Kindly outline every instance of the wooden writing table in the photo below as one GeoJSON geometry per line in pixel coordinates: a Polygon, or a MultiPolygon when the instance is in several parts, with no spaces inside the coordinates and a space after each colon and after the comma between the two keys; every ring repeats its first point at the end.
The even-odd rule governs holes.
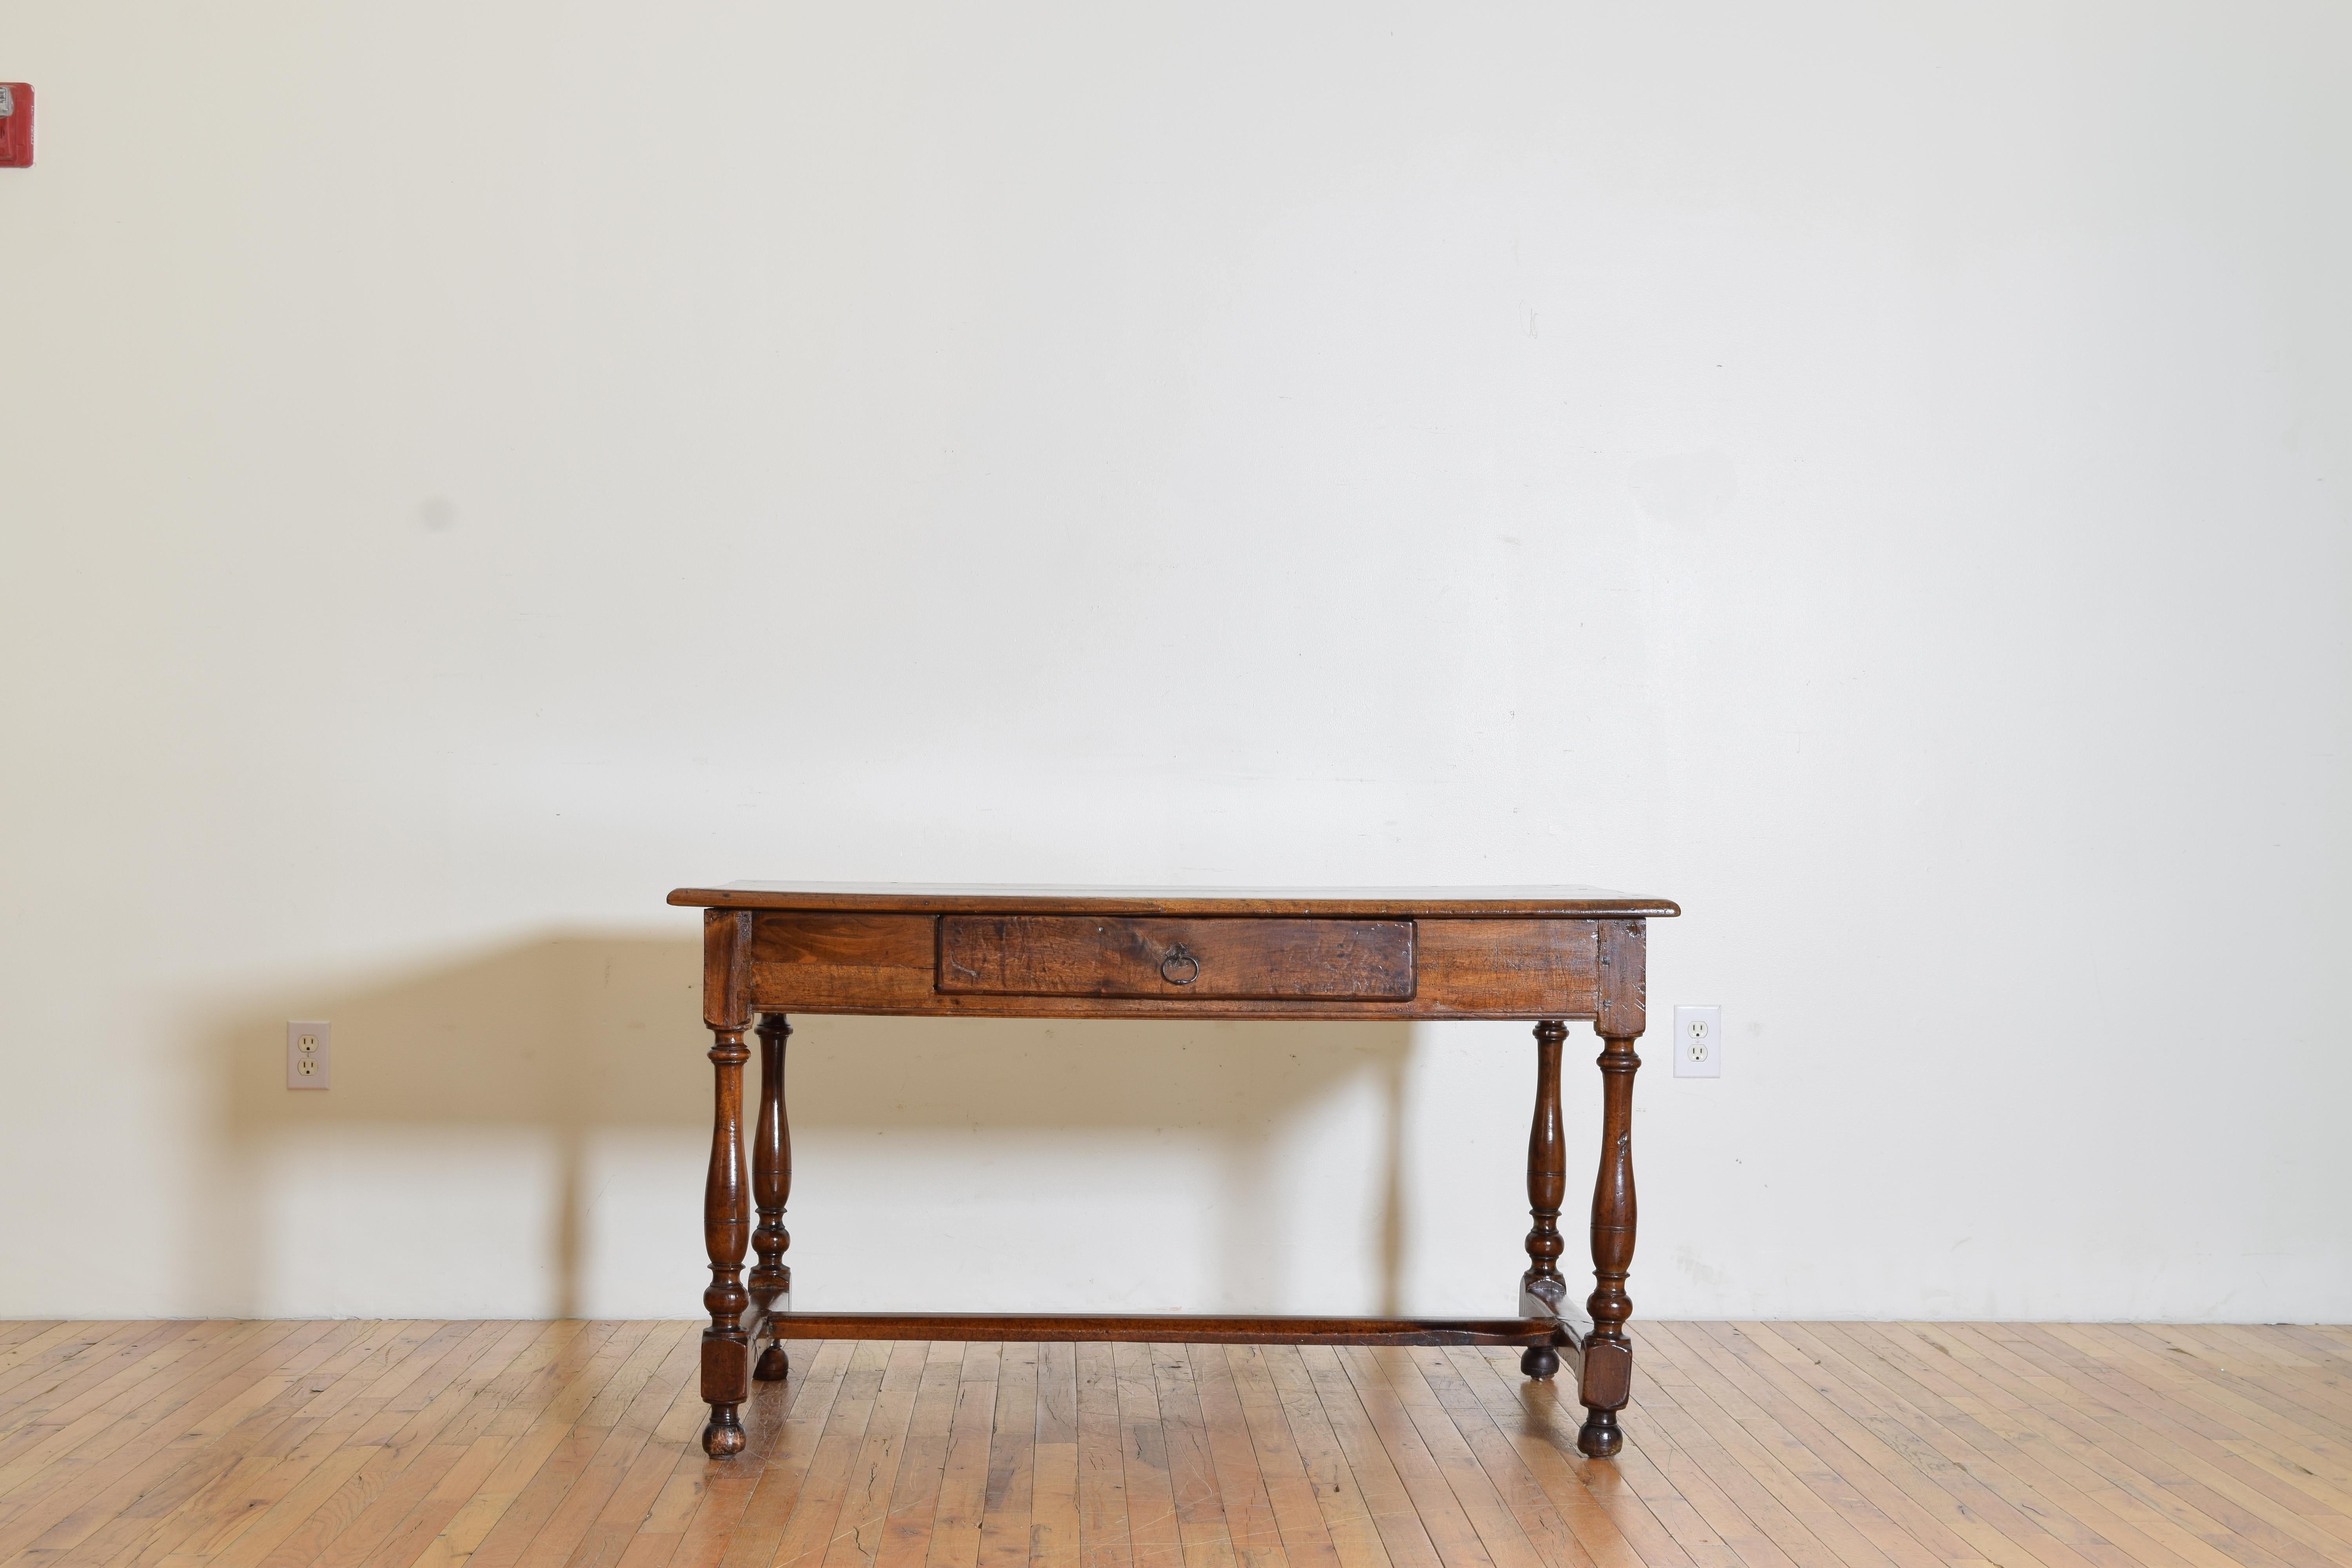
{"type": "Polygon", "coordinates": [[[711,1409],[702,1445],[716,1458],[738,1453],[746,1442],[739,1414],[751,1382],[788,1376],[783,1340],[810,1338],[1523,1346],[1522,1372],[1548,1379],[1570,1359],[1586,1414],[1578,1447],[1593,1458],[1617,1453],[1632,1366],[1625,1285],[1636,1236],[1630,1101],[1644,1016],[1645,920],[1678,914],[1673,902],[1581,888],[1299,890],[1129,889],[742,882],[673,891],[670,904],[705,909],[704,1011],[716,1072],[716,1112],[704,1217],[713,1281],[706,1291],[700,1392],[711,1409]],[[792,1173],[782,1069],[792,1012],[877,1015],[1239,1019],[1534,1019],[1538,1069],[1527,1176],[1533,1222],[1516,1317],[1472,1320],[1274,1316],[792,1312],[783,1215],[792,1173]],[[1565,1189],[1559,1058],[1568,1019],[1591,1019],[1602,1041],[1603,1131],[1590,1233],[1596,1287],[1585,1304],[1590,1326],[1570,1315],[1557,1219],[1565,1189]],[[759,1225],[748,1215],[742,1072],[755,1015],[763,1070],[748,1186],[759,1225]],[[759,1258],[745,1280],[747,1245],[759,1258]]]}

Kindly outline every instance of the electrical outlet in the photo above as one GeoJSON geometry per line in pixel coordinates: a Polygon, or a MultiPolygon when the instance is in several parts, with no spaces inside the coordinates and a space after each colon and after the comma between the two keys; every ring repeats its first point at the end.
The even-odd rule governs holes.
{"type": "Polygon", "coordinates": [[[287,1087],[290,1089],[325,1089],[331,1087],[331,1025],[325,1020],[289,1020],[286,1030],[287,1056],[287,1087]]]}
{"type": "Polygon", "coordinates": [[[1677,1005],[1674,1011],[1674,1077],[1720,1077],[1722,1068],[1722,1008],[1718,1005],[1677,1005]]]}

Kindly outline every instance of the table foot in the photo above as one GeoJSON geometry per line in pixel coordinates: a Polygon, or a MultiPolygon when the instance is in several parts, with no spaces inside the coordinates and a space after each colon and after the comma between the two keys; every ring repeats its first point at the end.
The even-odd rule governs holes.
{"type": "Polygon", "coordinates": [[[1560,1360],[1556,1349],[1548,1345],[1528,1346],[1523,1352],[1520,1363],[1520,1369],[1523,1374],[1533,1379],[1549,1380],[1557,1373],[1560,1366],[1560,1360]]]}
{"type": "Polygon", "coordinates": [[[780,1382],[788,1380],[790,1370],[789,1359],[782,1342],[772,1341],[761,1352],[753,1372],[754,1380],[764,1382],[780,1382]]]}
{"type": "Polygon", "coordinates": [[[1597,1458],[1612,1457],[1622,1451],[1622,1435],[1615,1411],[1588,1408],[1587,1417],[1579,1431],[1578,1448],[1585,1456],[1597,1458]]]}
{"type": "Polygon", "coordinates": [[[745,1447],[747,1439],[738,1414],[738,1406],[733,1404],[712,1405],[710,1418],[702,1435],[702,1446],[706,1453],[713,1458],[725,1458],[739,1453],[745,1447]]]}

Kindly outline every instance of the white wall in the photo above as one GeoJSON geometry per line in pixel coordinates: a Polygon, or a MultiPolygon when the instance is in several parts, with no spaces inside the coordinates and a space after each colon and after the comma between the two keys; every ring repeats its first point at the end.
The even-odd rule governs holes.
{"type": "MultiPolygon", "coordinates": [[[[662,906],[671,885],[745,877],[1214,882],[1591,881],[1682,900],[1654,936],[1653,1003],[1720,1002],[1732,1035],[1723,1079],[1641,1081],[1642,1313],[2343,1320],[2352,1310],[2352,1074],[2343,1045],[2352,391],[2352,14],[2336,5],[1397,6],[0,3],[0,73],[39,92],[40,165],[0,174],[0,1313],[694,1314],[706,1102],[691,914],[662,906]],[[284,1018],[335,1020],[337,1087],[308,1097],[278,1087],[284,1018]]],[[[1526,1031],[811,1021],[795,1042],[797,1299],[805,1306],[1506,1309],[1519,1268],[1526,1031]]],[[[1577,1030],[1579,1165],[1598,1113],[1577,1030]]]]}

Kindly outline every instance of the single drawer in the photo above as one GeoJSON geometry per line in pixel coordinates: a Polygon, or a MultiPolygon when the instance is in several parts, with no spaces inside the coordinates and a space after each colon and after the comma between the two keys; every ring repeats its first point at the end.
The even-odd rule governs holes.
{"type": "Polygon", "coordinates": [[[1030,995],[1150,997],[1171,1000],[1320,998],[1409,1001],[1415,992],[1413,922],[1304,919],[1169,919],[1115,917],[947,915],[940,918],[937,986],[940,992],[1030,995]]]}

